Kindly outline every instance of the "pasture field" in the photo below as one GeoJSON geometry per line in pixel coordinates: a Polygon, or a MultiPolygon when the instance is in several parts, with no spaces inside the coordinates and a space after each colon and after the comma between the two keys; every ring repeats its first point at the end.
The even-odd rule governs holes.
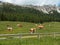
{"type": "Polygon", "coordinates": [[[20,39],[15,39],[11,38],[13,39],[0,40],[0,45],[60,45],[60,37],[52,38],[54,37],[41,37],[43,38],[38,39],[40,38],[32,38],[20,39]]]}
{"type": "MultiPolygon", "coordinates": [[[[37,28],[36,31],[36,33],[41,33],[39,32],[43,33],[42,32],[44,33],[47,32],[60,32],[60,22],[49,22],[43,23],[44,27],[43,29],[39,29],[38,26],[37,27],[36,24],[36,23],[32,23],[24,22],[19,22],[7,21],[0,21],[0,34],[11,34],[15,33],[13,34],[18,33],[30,33],[29,29],[30,31],[30,28],[37,28]],[[8,31],[7,29],[7,25],[10,25],[13,29],[13,31],[8,31]],[[22,24],[22,27],[18,27],[17,24],[22,24]]],[[[38,22],[37,25],[40,25],[39,24],[38,22]]]]}
{"type": "MultiPolygon", "coordinates": [[[[0,21],[0,34],[18,34],[22,33],[20,34],[25,33],[31,33],[29,32],[31,28],[37,28],[35,33],[48,33],[52,32],[50,33],[55,32],[60,32],[60,22],[47,22],[42,24],[44,27],[43,29],[39,29],[38,26],[37,27],[36,24],[36,23],[31,23],[25,22],[20,22],[6,21],[0,21]],[[10,25],[13,29],[13,31],[8,31],[7,29],[7,25],[10,25]],[[22,24],[22,27],[18,27],[17,24],[22,24]]],[[[35,38],[37,37],[33,38],[13,38],[8,36],[7,39],[0,39],[0,45],[60,45],[60,36],[58,36],[54,38],[54,36],[50,37],[48,36],[37,38],[39,37],[35,38]]],[[[1,36],[0,38],[4,38],[6,36],[1,36]]],[[[37,23],[37,26],[38,25],[40,25],[40,23],[37,23]]],[[[30,35],[29,34],[29,36],[30,36],[30,35]]]]}

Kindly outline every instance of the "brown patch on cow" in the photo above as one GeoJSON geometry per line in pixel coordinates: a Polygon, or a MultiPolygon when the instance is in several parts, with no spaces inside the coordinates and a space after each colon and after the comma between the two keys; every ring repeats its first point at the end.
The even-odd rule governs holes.
{"type": "Polygon", "coordinates": [[[39,29],[43,29],[45,27],[43,25],[39,25],[38,27],[39,29]]]}
{"type": "Polygon", "coordinates": [[[17,24],[18,27],[23,27],[22,24],[17,24]]]}

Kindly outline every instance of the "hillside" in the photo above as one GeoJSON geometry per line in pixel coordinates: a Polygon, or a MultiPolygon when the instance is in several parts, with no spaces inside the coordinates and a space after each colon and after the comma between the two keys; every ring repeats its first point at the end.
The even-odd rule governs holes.
{"type": "Polygon", "coordinates": [[[10,3],[1,2],[0,5],[1,3],[0,8],[0,21],[16,21],[29,22],[33,22],[37,23],[42,22],[40,23],[45,22],[56,21],[60,21],[60,13],[59,13],[55,10],[50,11],[49,14],[45,13],[42,11],[40,11],[32,7],[31,8],[26,6],[27,7],[15,5],[10,3]]]}

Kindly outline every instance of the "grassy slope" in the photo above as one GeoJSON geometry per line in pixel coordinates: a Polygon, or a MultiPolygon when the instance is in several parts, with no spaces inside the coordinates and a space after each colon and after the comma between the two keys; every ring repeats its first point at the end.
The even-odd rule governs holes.
{"type": "Polygon", "coordinates": [[[0,40],[0,45],[60,45],[59,41],[60,43],[60,38],[56,37],[58,38],[45,37],[43,38],[39,38],[41,39],[34,38],[22,39],[10,39],[4,40],[0,40]]]}
{"type": "MultiPolygon", "coordinates": [[[[30,28],[36,27],[35,24],[35,23],[22,22],[14,22],[10,21],[12,22],[6,21],[0,21],[0,34],[3,33],[29,33],[30,28]],[[9,32],[7,29],[7,24],[11,25],[13,27],[13,31],[9,32]],[[23,27],[18,27],[17,24],[19,23],[23,25],[23,27]]],[[[40,33],[41,32],[60,32],[60,22],[50,22],[42,24],[45,26],[44,29],[38,29],[38,27],[36,32],[40,33]],[[49,25],[50,25],[50,26],[49,27],[49,25]]]]}

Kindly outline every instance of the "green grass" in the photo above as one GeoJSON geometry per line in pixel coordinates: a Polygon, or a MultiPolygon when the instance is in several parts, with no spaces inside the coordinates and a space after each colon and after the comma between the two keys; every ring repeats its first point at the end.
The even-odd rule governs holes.
{"type": "MultiPolygon", "coordinates": [[[[32,28],[36,27],[35,24],[37,23],[33,23],[23,22],[19,22],[7,21],[0,21],[0,34],[5,33],[3,34],[12,33],[29,33],[30,28],[32,28]],[[13,27],[13,31],[9,32],[7,29],[7,26],[8,24],[12,26],[13,27]],[[23,27],[18,27],[17,24],[19,23],[23,25],[23,27]]],[[[42,25],[44,25],[44,29],[38,29],[38,27],[36,32],[38,33],[42,32],[40,33],[44,32],[42,33],[47,32],[60,32],[60,22],[47,22],[42,25]],[[49,25],[50,25],[50,26],[49,27],[49,25]]],[[[39,26],[39,23],[38,24],[39,26]]]]}
{"type": "Polygon", "coordinates": [[[4,21],[0,22],[0,33],[25,33],[29,33],[30,28],[33,27],[34,24],[33,23],[21,22],[11,22],[7,21],[4,21]],[[8,24],[12,26],[13,27],[13,31],[11,32],[10,32],[7,30],[7,26],[8,24]],[[17,24],[19,24],[19,23],[23,25],[23,27],[18,27],[17,24]]]}
{"type": "Polygon", "coordinates": [[[33,38],[21,39],[12,39],[0,40],[0,45],[60,45],[60,37],[53,38],[51,37],[41,37],[43,38],[38,39],[40,38],[33,38]]]}
{"type": "MultiPolygon", "coordinates": [[[[31,38],[21,39],[23,38],[19,39],[17,39],[10,37],[6,37],[9,39],[1,40],[0,41],[0,45],[60,45],[60,37],[52,38],[54,37],[43,37],[39,39],[40,38],[31,38]]],[[[6,21],[0,21],[0,34],[6,34],[19,33],[29,33],[30,28],[35,28],[36,27],[35,24],[37,23],[32,23],[24,22],[20,22],[6,21]],[[8,24],[12,26],[13,27],[13,31],[9,31],[7,30],[7,26],[8,24]],[[17,24],[19,24],[19,23],[23,25],[23,27],[18,27],[17,24]]],[[[36,32],[38,33],[42,32],[40,33],[45,33],[45,32],[49,33],[50,32],[60,32],[60,22],[45,22],[47,23],[43,23],[44,27],[44,29],[38,29],[38,27],[36,32]],[[49,25],[50,25],[50,26],[49,27],[49,25]]],[[[3,36],[4,37],[0,37],[1,38],[5,37],[3,36]]],[[[39,23],[38,24],[39,26],[39,23]]]]}

